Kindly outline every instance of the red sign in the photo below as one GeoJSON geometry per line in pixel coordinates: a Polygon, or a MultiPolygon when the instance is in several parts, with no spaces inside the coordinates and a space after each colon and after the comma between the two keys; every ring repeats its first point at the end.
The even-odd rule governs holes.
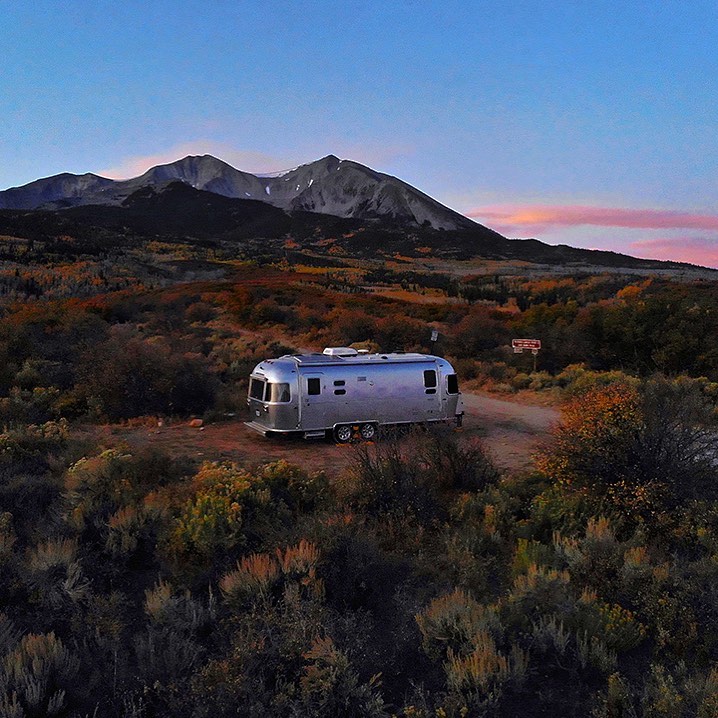
{"type": "Polygon", "coordinates": [[[537,339],[512,339],[512,347],[515,349],[528,349],[537,350],[541,349],[541,340],[537,339]]]}

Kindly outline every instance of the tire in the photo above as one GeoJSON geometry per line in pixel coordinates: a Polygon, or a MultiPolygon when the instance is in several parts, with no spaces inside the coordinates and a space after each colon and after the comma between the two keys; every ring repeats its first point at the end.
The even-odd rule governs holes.
{"type": "Polygon", "coordinates": [[[351,426],[347,425],[340,425],[334,428],[334,437],[336,442],[342,444],[348,443],[352,440],[353,432],[351,426]]]}
{"type": "Polygon", "coordinates": [[[364,441],[373,441],[376,436],[377,432],[376,426],[370,423],[366,423],[361,425],[359,433],[364,441]]]}

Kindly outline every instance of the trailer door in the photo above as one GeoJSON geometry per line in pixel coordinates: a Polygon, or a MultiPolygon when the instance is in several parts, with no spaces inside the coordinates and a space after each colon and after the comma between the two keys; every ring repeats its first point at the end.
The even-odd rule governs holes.
{"type": "Polygon", "coordinates": [[[440,418],[442,398],[439,389],[438,372],[436,367],[423,371],[423,383],[425,399],[424,406],[426,419],[429,420],[440,418]]]}
{"type": "Polygon", "coordinates": [[[326,415],[328,398],[324,374],[320,372],[313,372],[300,375],[301,387],[301,398],[300,421],[302,430],[318,429],[327,427],[326,415]]]}

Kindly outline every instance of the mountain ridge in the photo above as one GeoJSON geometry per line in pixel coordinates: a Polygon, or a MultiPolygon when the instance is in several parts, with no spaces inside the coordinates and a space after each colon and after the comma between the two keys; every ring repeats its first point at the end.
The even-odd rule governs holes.
{"type": "Polygon", "coordinates": [[[209,191],[195,189],[185,182],[170,180],[156,186],[147,185],[136,190],[119,205],[83,205],[57,210],[0,210],[0,236],[32,239],[52,247],[51,253],[78,257],[117,250],[156,240],[212,246],[231,255],[272,262],[295,254],[297,261],[310,261],[312,256],[322,256],[321,263],[332,266],[343,257],[364,260],[410,257],[420,262],[429,257],[450,261],[480,258],[492,261],[519,261],[546,268],[563,266],[581,269],[661,271],[712,272],[682,263],[640,259],[612,252],[548,245],[537,240],[512,240],[476,223],[471,229],[442,231],[420,226],[409,232],[403,222],[389,219],[365,220],[298,210],[283,210],[261,201],[226,197],[209,191]]]}
{"type": "MultiPolygon", "coordinates": [[[[557,265],[577,263],[607,267],[697,267],[683,263],[640,259],[617,253],[548,245],[536,239],[513,240],[458,213],[400,179],[331,154],[312,162],[276,173],[255,174],[239,170],[213,155],[190,155],[170,163],[156,165],[136,177],[118,181],[89,172],[82,174],[63,173],[0,191],[0,212],[11,214],[0,218],[0,225],[24,226],[25,220],[11,215],[18,211],[73,212],[86,206],[85,221],[111,217],[98,211],[102,208],[124,210],[135,203],[147,203],[145,220],[157,235],[207,236],[208,227],[228,232],[243,242],[253,236],[277,239],[282,233],[312,227],[321,234],[328,227],[339,227],[334,220],[364,223],[361,230],[367,251],[383,252],[390,247],[414,251],[423,243],[448,256],[519,260],[557,265]],[[185,193],[170,212],[161,194],[177,183],[208,198],[185,193]],[[211,197],[235,200],[241,204],[233,207],[210,201],[211,197]],[[220,215],[218,223],[206,210],[211,204],[220,215]],[[181,201],[190,202],[185,211],[181,201]],[[182,227],[182,217],[190,224],[182,227]]],[[[34,235],[50,219],[27,219],[29,235],[34,235]]],[[[112,214],[111,225],[118,228],[128,216],[112,214]]],[[[346,251],[366,253],[353,241],[346,251]]],[[[173,201],[180,197],[173,189],[173,201]]],[[[345,227],[350,234],[357,228],[345,227]]]]}
{"type": "Polygon", "coordinates": [[[135,178],[115,180],[90,173],[80,175],[65,173],[39,179],[22,186],[0,191],[0,209],[59,209],[90,204],[119,205],[136,190],[149,186],[157,186],[172,180],[184,182],[195,188],[233,198],[258,200],[287,211],[301,210],[361,219],[396,219],[418,227],[427,226],[442,230],[470,229],[482,226],[445,206],[406,182],[351,160],[343,160],[331,154],[279,174],[262,175],[242,171],[211,155],[189,155],[176,161],[155,166],[135,178]]]}

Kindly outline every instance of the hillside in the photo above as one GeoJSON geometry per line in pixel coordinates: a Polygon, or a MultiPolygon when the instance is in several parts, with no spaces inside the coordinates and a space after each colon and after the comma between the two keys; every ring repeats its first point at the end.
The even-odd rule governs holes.
{"type": "MultiPolygon", "coordinates": [[[[611,273],[571,278],[481,275],[458,282],[406,260],[332,266],[281,262],[281,268],[236,260],[214,240],[136,237],[135,231],[150,232],[154,198],[139,196],[130,208],[77,208],[129,219],[126,227],[36,240],[2,239],[16,255],[3,261],[0,310],[0,634],[6,654],[3,690],[9,715],[187,718],[236,715],[238,704],[257,716],[477,717],[620,716],[604,711],[605,692],[645,683],[643,715],[660,715],[667,696],[692,716],[715,714],[716,526],[718,511],[715,434],[718,369],[718,296],[713,282],[677,282],[611,273]],[[452,362],[466,396],[467,421],[459,432],[450,426],[353,446],[247,435],[247,375],[267,357],[369,341],[378,347],[438,352],[452,362]],[[524,392],[572,399],[555,430],[556,411],[471,396],[478,385],[512,399],[524,392]],[[542,338],[539,371],[532,371],[532,355],[513,355],[509,342],[518,335],[542,338]],[[226,273],[200,279],[171,274],[179,266],[226,273]],[[480,659],[487,665],[478,688],[465,680],[480,659]],[[439,344],[428,347],[431,328],[439,330],[439,344]],[[100,255],[81,253],[95,241],[100,255]],[[35,670],[53,678],[34,683],[35,670]]],[[[74,221],[72,212],[39,213],[47,222],[74,221]]]]}
{"type": "Polygon", "coordinates": [[[159,238],[174,241],[194,241],[244,257],[283,258],[288,250],[325,256],[333,261],[343,258],[378,258],[396,255],[425,259],[431,257],[455,260],[478,258],[497,261],[520,261],[544,265],[655,270],[692,270],[691,265],[645,260],[615,253],[548,245],[537,240],[510,240],[487,228],[474,223],[466,230],[436,230],[429,227],[407,227],[403,220],[346,218],[302,210],[284,210],[258,200],[232,198],[204,190],[198,190],[180,181],[169,181],[157,187],[146,186],[136,190],[117,205],[83,205],[60,210],[0,210],[0,235],[50,243],[59,254],[78,256],[84,252],[92,254],[137,245],[159,238]],[[58,245],[57,237],[70,237],[75,241],[58,245]]]}

